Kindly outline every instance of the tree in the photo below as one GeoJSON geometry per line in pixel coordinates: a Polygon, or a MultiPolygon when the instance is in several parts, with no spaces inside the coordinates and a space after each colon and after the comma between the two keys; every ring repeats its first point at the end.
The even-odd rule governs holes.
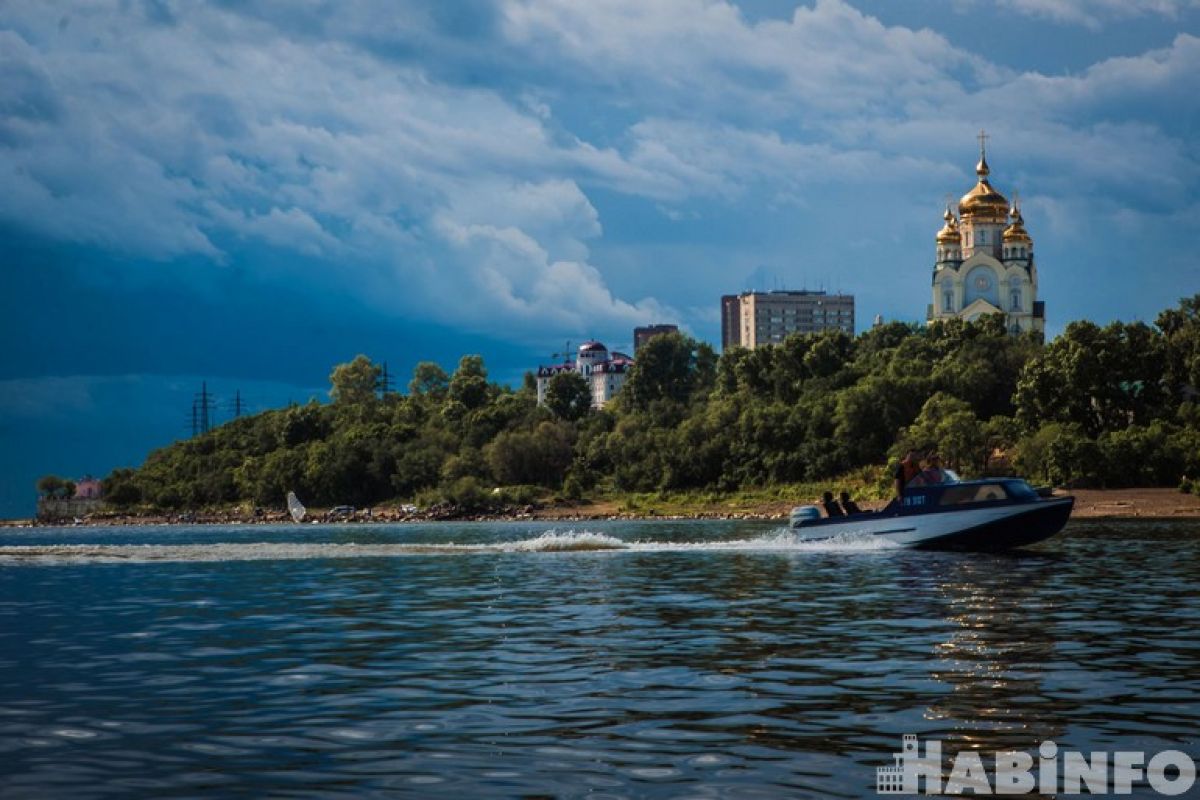
{"type": "Polygon", "coordinates": [[[102,487],[103,495],[107,503],[121,507],[127,507],[142,501],[142,492],[136,481],[136,474],[133,469],[125,468],[114,469],[110,475],[102,480],[102,487]]]}
{"type": "Polygon", "coordinates": [[[1163,337],[1142,323],[1127,324],[1116,322],[1102,328],[1090,322],[1074,322],[1039,355],[1026,364],[1021,373],[1014,399],[1018,419],[1027,430],[1032,431],[1048,420],[1078,424],[1089,437],[1136,423],[1144,423],[1165,413],[1166,394],[1162,379],[1163,337]]]}
{"type": "Polygon", "coordinates": [[[684,404],[690,400],[694,391],[705,381],[711,386],[715,378],[715,369],[709,368],[711,348],[704,352],[704,347],[691,338],[677,333],[655,335],[641,347],[634,364],[630,369],[621,394],[632,408],[645,410],[658,401],[667,401],[684,404]],[[701,375],[700,368],[703,363],[708,373],[701,375]]]}
{"type": "Polygon", "coordinates": [[[965,469],[971,472],[981,471],[986,465],[989,452],[987,434],[968,403],[960,399],[939,391],[927,400],[912,425],[903,430],[895,449],[898,454],[913,448],[923,449],[932,445],[954,470],[965,469]]]}
{"type": "Polygon", "coordinates": [[[324,409],[314,399],[303,406],[291,406],[279,417],[279,440],[283,447],[290,447],[325,438],[329,434],[330,428],[324,409]]]}
{"type": "Polygon", "coordinates": [[[482,406],[489,398],[489,387],[487,381],[487,373],[482,357],[478,355],[464,355],[460,360],[458,367],[449,382],[449,395],[451,399],[459,402],[468,409],[473,409],[482,406]]]}
{"type": "Polygon", "coordinates": [[[576,371],[556,373],[548,382],[545,397],[545,406],[558,417],[572,421],[579,420],[590,411],[592,398],[590,388],[585,378],[576,371]]]}
{"type": "Polygon", "coordinates": [[[55,475],[47,475],[40,478],[37,482],[36,486],[40,495],[49,498],[54,498],[58,496],[63,484],[63,479],[55,475]]]}
{"type": "Polygon", "coordinates": [[[437,362],[423,361],[418,363],[414,369],[412,379],[407,386],[411,394],[428,396],[434,399],[441,400],[446,396],[450,378],[444,369],[437,362]]]}
{"type": "Polygon", "coordinates": [[[533,431],[502,432],[485,448],[484,453],[492,472],[501,483],[506,485],[523,484],[537,484],[551,488],[561,486],[574,454],[574,431],[568,424],[561,422],[543,422],[533,431]]]}
{"type": "Polygon", "coordinates": [[[1188,392],[1200,391],[1200,293],[1188,298],[1180,299],[1179,308],[1163,311],[1156,320],[1156,325],[1165,338],[1165,376],[1173,397],[1178,398],[1188,392]]]}
{"type": "Polygon", "coordinates": [[[362,405],[376,400],[376,393],[382,373],[382,368],[372,362],[367,356],[359,354],[353,361],[336,366],[330,374],[331,389],[330,394],[335,403],[341,405],[362,405]]]}
{"type": "Polygon", "coordinates": [[[37,489],[42,496],[51,499],[68,499],[74,496],[76,485],[73,481],[53,475],[45,475],[37,481],[37,489]]]}

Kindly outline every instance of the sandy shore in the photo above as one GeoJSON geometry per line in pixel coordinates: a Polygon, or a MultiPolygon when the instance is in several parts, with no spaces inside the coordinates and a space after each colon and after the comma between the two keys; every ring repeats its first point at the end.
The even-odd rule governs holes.
{"type": "MultiPolygon", "coordinates": [[[[311,521],[380,523],[479,520],[509,520],[582,521],[604,519],[755,519],[768,520],[785,518],[792,507],[814,500],[800,497],[793,500],[757,504],[750,506],[718,506],[689,510],[685,513],[659,512],[652,508],[633,513],[626,510],[620,501],[606,501],[583,505],[525,508],[502,514],[474,515],[457,515],[447,509],[436,509],[431,512],[406,513],[392,507],[357,511],[353,517],[330,518],[318,512],[310,516],[311,521]]],[[[1077,499],[1073,518],[1200,519],[1200,496],[1184,494],[1174,489],[1147,488],[1111,490],[1078,490],[1071,492],[1077,499]]],[[[129,515],[111,514],[91,516],[81,521],[83,525],[102,526],[175,524],[277,524],[291,521],[283,511],[267,511],[258,516],[231,512],[197,513],[178,515],[129,515]]],[[[0,527],[28,527],[35,524],[31,519],[18,520],[0,520],[0,527]]],[[[862,502],[863,510],[878,510],[884,503],[862,502]]]]}

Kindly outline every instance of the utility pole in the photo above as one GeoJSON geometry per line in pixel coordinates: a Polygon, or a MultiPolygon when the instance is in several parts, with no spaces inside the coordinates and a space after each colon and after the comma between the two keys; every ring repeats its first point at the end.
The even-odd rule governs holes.
{"type": "Polygon", "coordinates": [[[240,390],[236,390],[233,408],[234,419],[240,418],[244,411],[244,405],[240,396],[240,390]]]}

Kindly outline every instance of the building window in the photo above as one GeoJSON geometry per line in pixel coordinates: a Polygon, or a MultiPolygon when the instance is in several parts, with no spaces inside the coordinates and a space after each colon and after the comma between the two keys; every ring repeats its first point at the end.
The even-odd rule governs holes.
{"type": "Polygon", "coordinates": [[[952,311],[952,294],[949,290],[944,293],[944,311],[952,311]]]}
{"type": "Polygon", "coordinates": [[[1020,299],[1021,295],[1020,290],[1013,290],[1011,293],[1011,310],[1015,311],[1019,311],[1021,307],[1020,299]]]}

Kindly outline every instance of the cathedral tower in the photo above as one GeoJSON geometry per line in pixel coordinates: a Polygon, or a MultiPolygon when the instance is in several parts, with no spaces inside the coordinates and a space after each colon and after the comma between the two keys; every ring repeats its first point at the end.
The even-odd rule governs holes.
{"type": "Polygon", "coordinates": [[[990,184],[985,147],[986,134],[980,132],[980,159],[976,166],[977,184],[959,200],[957,218],[948,205],[943,218],[945,223],[936,236],[936,252],[932,285],[932,301],[926,318],[930,324],[950,318],[973,320],[988,314],[1004,313],[1008,330],[1014,334],[1029,331],[1044,333],[1044,304],[1037,300],[1037,273],[1033,253],[1033,241],[1025,228],[1019,205],[1015,200],[1012,204],[990,184]]]}

